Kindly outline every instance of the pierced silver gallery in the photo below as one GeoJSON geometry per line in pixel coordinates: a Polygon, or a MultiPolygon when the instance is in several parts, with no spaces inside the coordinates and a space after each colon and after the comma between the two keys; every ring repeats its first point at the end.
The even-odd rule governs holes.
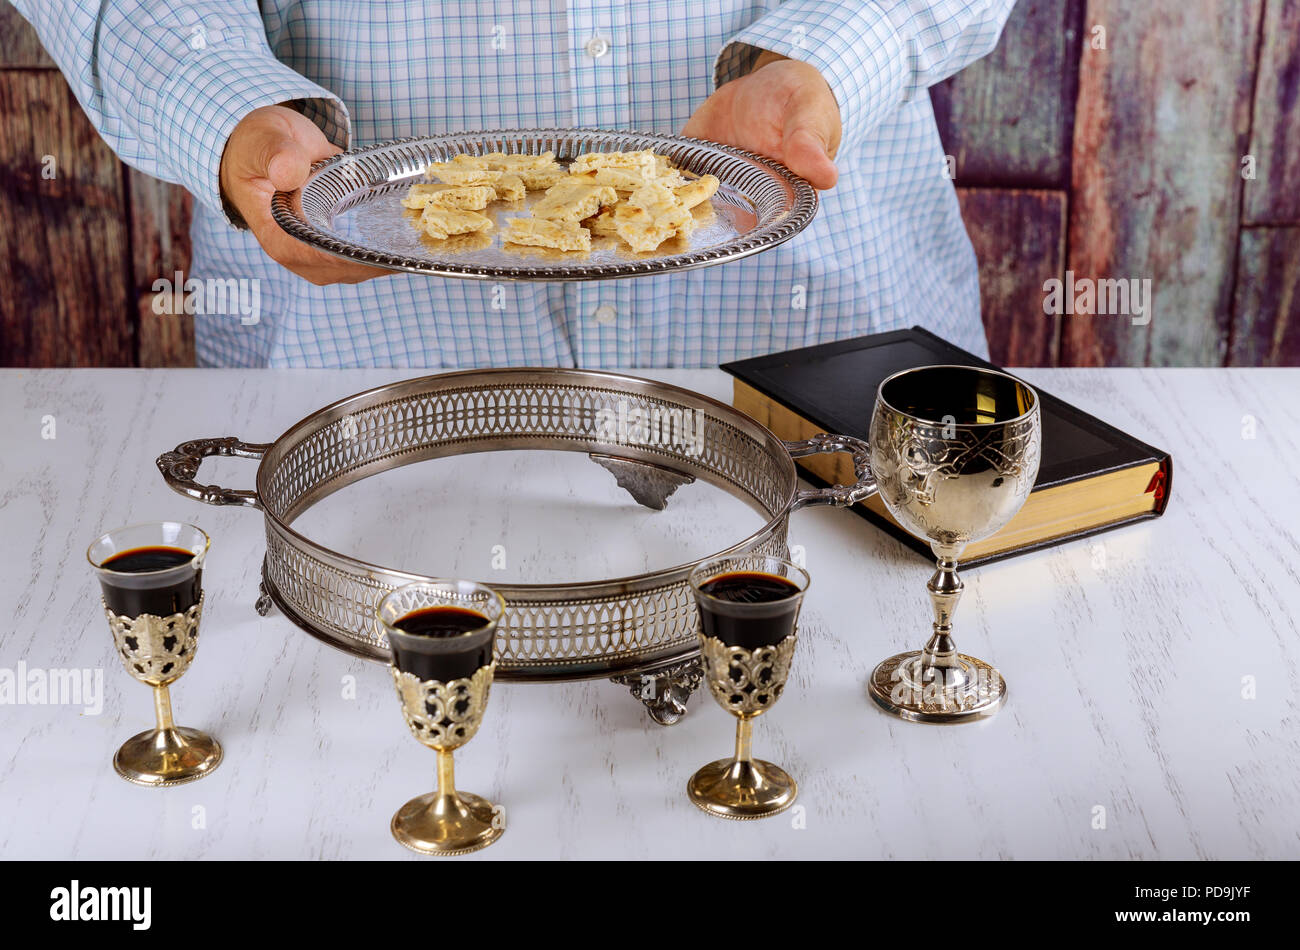
{"type": "Polygon", "coordinates": [[[82,887],[75,878],[68,887],[57,887],[52,890],[50,916],[53,921],[130,921],[134,930],[149,930],[151,923],[151,886],[119,887],[82,887]]]}

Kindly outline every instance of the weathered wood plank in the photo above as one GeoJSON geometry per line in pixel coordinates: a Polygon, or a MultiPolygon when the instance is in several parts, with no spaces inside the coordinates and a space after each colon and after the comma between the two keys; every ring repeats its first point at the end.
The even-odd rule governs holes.
{"type": "Polygon", "coordinates": [[[55,64],[44,51],[35,31],[13,6],[0,1],[0,68],[52,68],[55,64]]]}
{"type": "Polygon", "coordinates": [[[0,70],[0,222],[0,287],[0,364],[27,366],[134,365],[136,356],[133,326],[133,303],[128,293],[129,252],[122,166],[89,124],[59,72],[43,70],[0,70]]]}
{"type": "Polygon", "coordinates": [[[1077,279],[1149,280],[1155,303],[1145,326],[1124,315],[1068,315],[1063,319],[1062,360],[1065,365],[1221,365],[1226,356],[1241,191],[1240,160],[1246,149],[1255,52],[1263,0],[1144,0],[1088,0],[1074,143],[1069,264],[1077,279]],[[1089,44],[1094,26],[1104,27],[1106,49],[1093,49],[1089,44]]]}
{"type": "Polygon", "coordinates": [[[1065,192],[958,188],[958,196],[966,224],[979,264],[981,307],[992,361],[1000,365],[1023,366],[1056,365],[1060,317],[1044,313],[1044,282],[1061,277],[1064,266],[1067,200],[1065,192]]]}
{"type": "Polygon", "coordinates": [[[1256,160],[1255,177],[1245,182],[1244,223],[1300,224],[1300,0],[1267,0],[1255,93],[1250,154],[1256,160]]]}
{"type": "Polygon", "coordinates": [[[189,229],[193,202],[189,192],[131,169],[128,182],[130,197],[134,294],[139,303],[139,365],[149,367],[194,366],[193,317],[179,308],[170,313],[157,314],[153,305],[153,285],[158,278],[165,278],[174,285],[177,271],[188,277],[191,252],[189,229]]]}
{"type": "Polygon", "coordinates": [[[957,180],[966,185],[1000,185],[1024,187],[1067,188],[1069,180],[1071,130],[1077,88],[1078,48],[1078,23],[1083,0],[1021,0],[1013,10],[998,45],[988,56],[930,90],[946,153],[955,158],[957,180]]]}
{"type": "Polygon", "coordinates": [[[151,368],[189,367],[195,365],[194,316],[184,313],[184,294],[158,294],[148,291],[138,296],[137,305],[139,336],[139,366],[151,368]],[[155,312],[155,299],[163,313],[155,312]]]}
{"type": "Polygon", "coordinates": [[[1235,298],[1233,332],[1229,363],[1236,366],[1300,366],[1300,227],[1278,228],[1244,228],[1241,233],[1235,298]]]}

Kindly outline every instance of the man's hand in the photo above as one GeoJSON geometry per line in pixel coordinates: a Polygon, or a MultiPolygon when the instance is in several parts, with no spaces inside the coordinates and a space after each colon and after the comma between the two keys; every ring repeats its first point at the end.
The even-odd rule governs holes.
{"type": "Polygon", "coordinates": [[[270,204],[275,191],[293,191],[306,182],[312,163],[340,152],[311,120],[290,108],[277,105],[256,109],[237,124],[225,147],[220,168],[221,193],[242,216],[266,253],[279,264],[315,284],[356,283],[390,273],[328,255],[290,237],[272,218],[270,204]]]}
{"type": "Polygon", "coordinates": [[[750,74],[724,84],[696,110],[682,132],[686,135],[733,145],[777,160],[821,190],[833,187],[839,173],[832,161],[841,139],[840,110],[831,89],[816,67],[764,51],[750,74]]]}

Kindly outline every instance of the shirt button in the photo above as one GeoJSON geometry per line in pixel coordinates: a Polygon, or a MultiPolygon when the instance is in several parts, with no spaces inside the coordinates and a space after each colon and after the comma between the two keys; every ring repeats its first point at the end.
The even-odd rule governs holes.
{"type": "Polygon", "coordinates": [[[601,304],[594,310],[593,315],[595,322],[601,325],[606,326],[614,324],[617,318],[617,311],[611,304],[601,304]]]}
{"type": "Polygon", "coordinates": [[[592,36],[587,42],[585,46],[585,50],[588,55],[594,59],[599,59],[608,53],[610,48],[610,43],[606,38],[599,36],[592,36]]]}

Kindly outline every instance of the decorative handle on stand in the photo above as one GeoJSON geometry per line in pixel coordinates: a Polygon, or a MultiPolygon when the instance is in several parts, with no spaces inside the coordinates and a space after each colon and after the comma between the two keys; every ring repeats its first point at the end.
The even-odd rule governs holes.
{"type": "Polygon", "coordinates": [[[803,490],[799,491],[791,508],[792,512],[811,505],[830,505],[842,508],[857,503],[876,493],[878,489],[877,481],[870,468],[870,447],[866,441],[848,436],[822,433],[807,440],[783,443],[792,458],[799,458],[811,455],[844,452],[852,454],[856,482],[851,485],[835,485],[827,488],[803,490]]]}
{"type": "Polygon", "coordinates": [[[272,445],[245,443],[234,437],[192,439],[179,445],[173,450],[164,453],[157,458],[156,463],[166,482],[173,490],[207,504],[247,506],[260,509],[262,505],[256,491],[231,489],[213,485],[200,485],[195,479],[203,459],[212,456],[236,457],[260,461],[272,445]]]}

